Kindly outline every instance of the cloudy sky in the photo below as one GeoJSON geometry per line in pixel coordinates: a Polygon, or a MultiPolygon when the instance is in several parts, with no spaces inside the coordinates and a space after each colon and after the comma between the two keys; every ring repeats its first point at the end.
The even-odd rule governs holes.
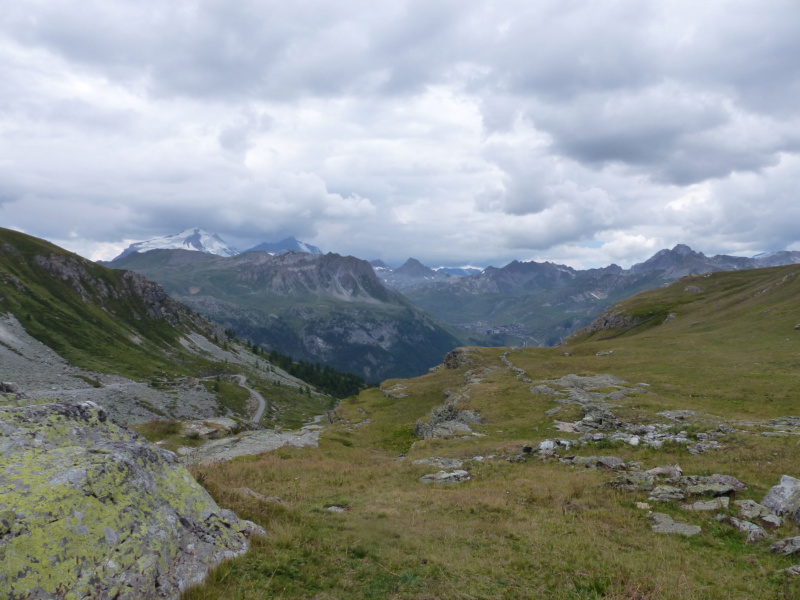
{"type": "Polygon", "coordinates": [[[705,253],[751,254],[800,246],[800,4],[795,0],[286,0],[4,0],[0,28],[0,225],[43,237],[92,259],[109,259],[129,244],[200,225],[242,249],[291,234],[328,251],[397,263],[412,255],[428,264],[504,265],[511,260],[552,260],[579,267],[640,262],[662,248],[684,242],[705,253]]]}

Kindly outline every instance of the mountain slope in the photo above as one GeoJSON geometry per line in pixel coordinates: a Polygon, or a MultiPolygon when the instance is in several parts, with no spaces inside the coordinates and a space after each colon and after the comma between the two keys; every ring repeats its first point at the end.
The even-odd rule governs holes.
{"type": "MultiPolygon", "coordinates": [[[[29,397],[60,397],[95,401],[107,408],[115,418],[127,423],[147,421],[158,418],[193,419],[228,415],[249,421],[253,413],[248,406],[249,393],[226,378],[235,374],[246,374],[254,386],[270,393],[270,409],[263,419],[263,424],[283,420],[292,423],[324,410],[331,400],[326,396],[301,392],[308,385],[269,364],[194,311],[171,298],[161,286],[134,272],[109,269],[36,238],[0,227],[0,381],[17,382],[29,397]],[[220,377],[207,385],[200,382],[200,377],[220,377]]],[[[202,253],[185,251],[189,257],[208,256],[202,253]]]]}
{"type": "Polygon", "coordinates": [[[376,277],[369,264],[356,258],[330,254],[291,253],[275,256],[260,252],[251,252],[228,258],[178,251],[161,250],[127,256],[110,264],[115,267],[135,270],[164,285],[169,292],[210,318],[259,345],[310,362],[321,362],[343,371],[354,372],[371,381],[393,376],[419,374],[438,363],[442,355],[463,341],[441,324],[418,309],[398,293],[385,287],[376,277]]]}

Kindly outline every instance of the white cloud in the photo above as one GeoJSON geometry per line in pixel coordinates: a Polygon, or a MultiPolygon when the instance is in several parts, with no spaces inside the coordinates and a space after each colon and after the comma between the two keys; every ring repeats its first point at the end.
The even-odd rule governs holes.
{"type": "Polygon", "coordinates": [[[797,244],[800,63],[800,5],[790,0],[646,3],[630,0],[611,3],[465,0],[305,1],[300,3],[208,0],[8,1],[0,18],[0,135],[0,223],[57,241],[94,258],[115,255],[120,245],[200,225],[243,247],[289,234],[332,251],[399,262],[409,255],[430,263],[503,264],[513,259],[552,259],[587,265],[644,261],[656,249],[684,242],[707,253],[773,250],[797,244]]]}

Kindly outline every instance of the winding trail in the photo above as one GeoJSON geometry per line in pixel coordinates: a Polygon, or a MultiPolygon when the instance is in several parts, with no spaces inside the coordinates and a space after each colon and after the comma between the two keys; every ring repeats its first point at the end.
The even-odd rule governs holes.
{"type": "Polygon", "coordinates": [[[239,380],[240,385],[249,391],[258,401],[259,405],[252,419],[252,422],[259,423],[263,415],[266,405],[264,397],[258,392],[246,385],[246,377],[243,375],[235,375],[239,380]]]}

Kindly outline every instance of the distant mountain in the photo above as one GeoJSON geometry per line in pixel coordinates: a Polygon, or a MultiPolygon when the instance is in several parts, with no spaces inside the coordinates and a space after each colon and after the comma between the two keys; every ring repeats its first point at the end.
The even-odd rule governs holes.
{"type": "Polygon", "coordinates": [[[460,334],[415,306],[398,292],[384,286],[368,263],[360,259],[332,254],[289,253],[274,256],[261,252],[250,252],[227,258],[179,250],[155,250],[143,254],[135,253],[113,262],[111,266],[137,271],[160,283],[174,296],[201,313],[267,350],[274,350],[313,363],[320,363],[376,381],[388,378],[421,374],[440,362],[442,356],[454,347],[476,341],[475,336],[460,334]]]}
{"type": "Polygon", "coordinates": [[[443,271],[436,271],[424,265],[418,260],[410,257],[402,266],[396,269],[392,269],[388,267],[381,261],[373,261],[373,268],[380,279],[389,286],[401,291],[421,285],[427,285],[436,282],[446,282],[458,278],[443,271]]]}
{"type": "Polygon", "coordinates": [[[265,242],[260,244],[243,252],[249,252],[260,251],[275,255],[293,251],[320,255],[324,253],[318,247],[299,241],[292,236],[275,243],[265,242]]]}
{"type": "Polygon", "coordinates": [[[178,233],[132,244],[113,260],[117,260],[136,252],[145,252],[156,249],[178,249],[191,250],[223,256],[233,256],[239,254],[238,250],[220,238],[217,234],[209,232],[201,228],[191,228],[178,233]]]}
{"type": "Polygon", "coordinates": [[[646,289],[654,288],[688,275],[720,271],[730,271],[800,263],[800,252],[779,252],[752,258],[719,255],[708,257],[680,243],[673,248],[661,250],[649,259],[626,270],[614,264],[601,269],[578,270],[559,264],[515,261],[501,268],[489,267],[475,275],[434,280],[424,276],[419,268],[414,269],[419,276],[400,279],[389,273],[380,272],[380,277],[398,289],[418,306],[449,323],[476,334],[507,335],[503,343],[511,345],[552,345],[571,332],[586,325],[597,315],[614,303],[646,289]]]}
{"type": "Polygon", "coordinates": [[[467,266],[462,267],[439,267],[434,270],[438,272],[443,272],[448,274],[457,276],[462,277],[473,275],[477,275],[483,271],[483,269],[475,267],[467,266]]]}

